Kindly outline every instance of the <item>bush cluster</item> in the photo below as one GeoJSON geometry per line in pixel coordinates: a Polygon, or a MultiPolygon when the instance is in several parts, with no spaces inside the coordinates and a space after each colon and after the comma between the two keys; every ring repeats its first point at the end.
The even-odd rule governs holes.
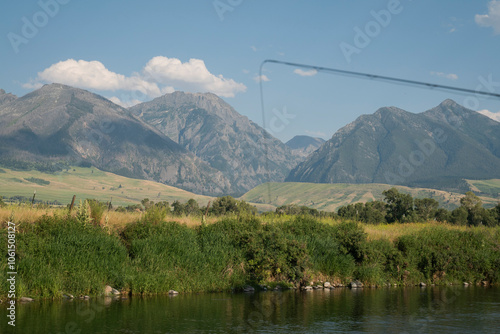
{"type": "Polygon", "coordinates": [[[467,192],[460,202],[461,206],[451,211],[439,207],[439,203],[435,200],[430,198],[415,199],[409,194],[400,193],[395,187],[383,192],[385,196],[384,201],[376,201],[364,203],[358,203],[345,206],[339,208],[337,213],[340,218],[349,219],[371,224],[390,223],[400,222],[404,223],[409,222],[419,222],[431,220],[446,222],[457,225],[478,226],[496,226],[500,225],[500,202],[495,208],[489,209],[484,208],[481,199],[471,192],[467,192]]]}
{"type": "MultiPolygon", "coordinates": [[[[290,217],[279,222],[267,223],[253,216],[225,217],[214,223],[193,228],[174,222],[164,222],[160,206],[151,206],[141,220],[127,225],[120,233],[114,233],[94,223],[83,205],[78,216],[43,216],[34,223],[18,223],[17,248],[19,281],[18,294],[45,297],[60,297],[62,293],[83,294],[100,294],[106,284],[125,291],[143,294],[167,293],[171,288],[182,292],[225,291],[251,284],[277,284],[290,285],[309,284],[313,281],[322,280],[346,284],[352,280],[358,279],[365,283],[378,285],[395,284],[407,285],[422,282],[441,284],[468,282],[475,283],[486,280],[492,283],[500,282],[500,228],[458,230],[439,226],[425,228],[416,233],[404,235],[394,240],[369,240],[361,223],[345,222],[333,225],[324,224],[312,217],[304,216],[290,217]]],[[[5,260],[0,266],[0,297],[7,291],[5,260]]],[[[7,245],[6,229],[0,231],[0,245],[7,245]]]]}

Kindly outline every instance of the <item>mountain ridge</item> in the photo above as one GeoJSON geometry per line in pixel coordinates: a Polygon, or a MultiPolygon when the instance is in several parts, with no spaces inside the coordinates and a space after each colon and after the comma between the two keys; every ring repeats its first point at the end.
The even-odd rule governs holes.
{"type": "Polygon", "coordinates": [[[284,144],[291,149],[293,154],[303,159],[307,158],[307,156],[313,152],[321,146],[325,141],[324,139],[318,137],[314,137],[303,135],[296,135],[291,139],[284,144]]]}
{"type": "Polygon", "coordinates": [[[467,109],[448,99],[434,108],[418,114],[414,114],[395,107],[379,108],[375,113],[358,117],[355,121],[338,130],[327,142],[290,172],[285,181],[290,182],[339,183],[384,183],[433,188],[457,190],[465,190],[466,183],[462,179],[482,179],[497,178],[500,167],[500,124],[474,111],[467,109]]]}
{"type": "Polygon", "coordinates": [[[215,170],[154,128],[134,117],[129,111],[98,95],[87,91],[60,84],[50,84],[0,107],[0,160],[43,161],[51,164],[60,161],[67,163],[85,163],[121,175],[153,180],[203,194],[225,194],[229,186],[228,182],[221,173],[215,170]]]}
{"type": "Polygon", "coordinates": [[[211,167],[220,171],[229,178],[232,186],[232,194],[240,195],[259,184],[268,181],[283,181],[287,174],[296,164],[298,160],[287,146],[269,134],[262,128],[238,112],[222,99],[211,93],[193,93],[175,92],[135,106],[129,109],[135,116],[150,124],[174,141],[208,163],[211,167]]]}

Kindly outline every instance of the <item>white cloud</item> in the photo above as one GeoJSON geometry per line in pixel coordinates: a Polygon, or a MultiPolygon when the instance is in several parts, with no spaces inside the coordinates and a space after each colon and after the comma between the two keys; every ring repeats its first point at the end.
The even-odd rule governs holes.
{"type": "Polygon", "coordinates": [[[150,80],[166,85],[172,86],[178,89],[189,91],[195,91],[210,92],[225,97],[234,97],[235,93],[247,91],[244,84],[235,82],[233,79],[227,79],[220,75],[216,76],[208,71],[203,60],[191,58],[188,62],[183,63],[178,59],[159,56],[151,59],[146,65],[143,70],[143,74],[150,80]]]}
{"type": "MultiPolygon", "coordinates": [[[[208,71],[203,60],[192,59],[183,64],[179,59],[162,57],[153,57],[145,66],[141,72],[128,76],[110,71],[101,62],[69,59],[52,65],[39,73],[35,79],[25,83],[22,87],[34,89],[38,88],[44,83],[61,83],[80,88],[104,91],[118,91],[139,92],[148,97],[155,97],[178,90],[183,90],[193,92],[210,92],[225,97],[233,97],[236,93],[246,91],[246,86],[231,79],[227,79],[220,75],[216,76],[208,71]]],[[[134,97],[127,99],[133,101],[134,97]]]]}
{"type": "Polygon", "coordinates": [[[313,69],[306,71],[305,71],[301,69],[296,69],[295,68],[294,73],[299,75],[302,76],[313,76],[317,74],[317,70],[313,69]]]}
{"type": "Polygon", "coordinates": [[[449,73],[437,72],[431,71],[430,73],[431,75],[446,78],[452,80],[458,80],[458,78],[459,78],[457,74],[451,73],[447,74],[449,73]]]}
{"type": "Polygon", "coordinates": [[[480,113],[496,121],[500,122],[500,111],[499,111],[495,113],[485,109],[486,110],[479,110],[478,113],[480,113]]]}
{"type": "Polygon", "coordinates": [[[245,74],[249,74],[251,72],[249,70],[245,69],[244,69],[241,71],[245,74]]]}
{"type": "Polygon", "coordinates": [[[129,77],[110,71],[100,61],[90,61],[69,59],[52,65],[38,74],[37,78],[33,81],[24,85],[25,88],[35,88],[42,83],[60,83],[86,89],[92,89],[110,91],[122,90],[131,91],[138,91],[146,95],[155,97],[161,95],[161,91],[155,83],[148,82],[136,75],[129,77]]]}
{"type": "Polygon", "coordinates": [[[265,75],[260,75],[262,76],[257,75],[253,78],[257,83],[261,81],[265,82],[269,82],[271,80],[265,75]]]}
{"type": "Polygon", "coordinates": [[[250,48],[255,52],[257,52],[257,48],[256,47],[252,45],[250,48]]]}
{"type": "Polygon", "coordinates": [[[500,1],[493,0],[488,3],[488,14],[480,15],[479,14],[475,15],[475,22],[480,26],[485,27],[489,27],[493,28],[495,34],[500,34],[500,1]]]}

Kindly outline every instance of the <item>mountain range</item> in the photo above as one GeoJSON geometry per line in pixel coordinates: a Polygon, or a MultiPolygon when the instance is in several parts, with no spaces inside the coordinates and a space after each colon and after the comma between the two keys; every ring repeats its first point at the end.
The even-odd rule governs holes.
{"type": "Polygon", "coordinates": [[[207,163],[213,168],[222,172],[224,176],[228,178],[232,194],[240,195],[260,184],[269,181],[283,181],[290,171],[299,161],[300,157],[293,154],[290,148],[277,139],[266,133],[264,129],[238,113],[228,104],[217,96],[210,93],[202,94],[175,92],[135,106],[129,109],[136,117],[153,126],[169,138],[207,163]]]}
{"type": "Polygon", "coordinates": [[[59,84],[50,84],[20,98],[0,91],[0,163],[11,167],[28,166],[35,164],[76,164],[95,167],[124,176],[153,180],[201,194],[214,195],[240,195],[266,181],[281,182],[300,159],[285,144],[268,134],[265,130],[237,112],[228,104],[214,94],[195,94],[179,92],[171,93],[126,110],[101,96],[83,90],[59,84]]]}
{"type": "Polygon", "coordinates": [[[19,98],[0,104],[0,163],[17,166],[27,162],[34,164],[74,164],[92,166],[124,176],[154,180],[202,194],[224,194],[230,191],[229,180],[219,171],[214,169],[191,153],[152,127],[137,119],[127,110],[98,95],[80,89],[58,84],[50,84],[19,98]]]}
{"type": "Polygon", "coordinates": [[[293,154],[303,159],[303,160],[322,145],[326,141],[321,138],[308,136],[304,135],[298,135],[294,137],[285,143],[291,149],[293,154]]]}
{"type": "Polygon", "coordinates": [[[395,107],[384,107],[369,115],[363,115],[351,123],[337,131],[329,140],[291,171],[285,181],[296,182],[333,183],[380,183],[453,190],[469,190],[464,179],[488,179],[500,177],[500,123],[462,106],[451,100],[445,100],[439,106],[419,114],[411,113],[395,107]]]}
{"type": "Polygon", "coordinates": [[[358,183],[379,183],[460,191],[470,190],[469,185],[464,179],[485,179],[500,178],[500,123],[449,100],[430,110],[417,114],[394,107],[384,107],[371,114],[363,115],[339,130],[327,141],[307,136],[296,136],[285,144],[275,138],[214,94],[174,92],[126,109],[100,96],[87,91],[59,84],[50,84],[19,98],[0,89],[0,165],[12,168],[40,168],[52,170],[71,165],[94,166],[102,170],[125,176],[156,181],[200,194],[215,196],[228,194],[238,196],[265,182],[358,183]]]}

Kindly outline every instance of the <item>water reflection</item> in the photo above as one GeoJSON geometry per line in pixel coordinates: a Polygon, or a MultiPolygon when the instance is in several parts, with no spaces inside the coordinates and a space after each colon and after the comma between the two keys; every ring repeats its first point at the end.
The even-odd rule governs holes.
{"type": "Polygon", "coordinates": [[[430,333],[495,333],[500,323],[500,289],[475,287],[427,287],[421,288],[349,289],[319,290],[307,292],[293,291],[231,294],[227,293],[178,295],[174,297],[161,296],[144,298],[136,297],[124,299],[99,298],[90,300],[40,301],[29,304],[19,305],[17,311],[17,332],[7,325],[5,303],[0,307],[1,333],[221,333],[331,333],[340,332],[375,333],[430,333]]]}

